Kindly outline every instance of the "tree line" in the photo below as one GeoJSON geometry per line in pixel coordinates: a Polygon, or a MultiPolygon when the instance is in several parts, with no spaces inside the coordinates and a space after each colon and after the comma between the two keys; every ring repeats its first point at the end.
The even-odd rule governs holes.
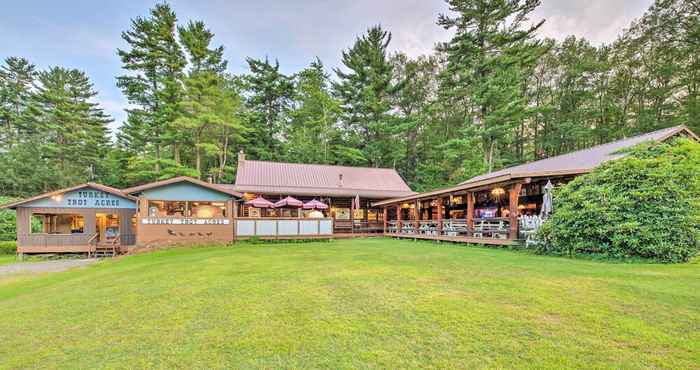
{"type": "Polygon", "coordinates": [[[422,191],[458,182],[480,173],[580,149],[656,129],[682,124],[700,132],[700,6],[692,0],[658,0],[609,45],[594,46],[587,39],[571,36],[561,41],[539,38],[537,32],[545,20],[530,19],[540,0],[447,0],[451,11],[438,17],[437,25],[453,33],[451,40],[437,45],[433,54],[412,58],[401,52],[391,52],[392,32],[379,25],[371,27],[341,52],[342,67],[329,70],[319,58],[294,74],[284,74],[277,60],[247,58],[248,72],[237,75],[228,72],[223,45],[213,45],[214,33],[201,20],[180,24],[172,7],[164,3],[154,6],[148,15],[134,18],[122,35],[127,47],[116,51],[123,69],[115,81],[128,101],[127,118],[115,133],[109,133],[110,118],[101,107],[86,72],[59,66],[39,71],[28,59],[9,56],[0,67],[0,188],[5,195],[23,196],[88,181],[123,187],[184,174],[226,184],[234,181],[238,150],[244,150],[251,159],[396,168],[414,190],[422,191]]]}

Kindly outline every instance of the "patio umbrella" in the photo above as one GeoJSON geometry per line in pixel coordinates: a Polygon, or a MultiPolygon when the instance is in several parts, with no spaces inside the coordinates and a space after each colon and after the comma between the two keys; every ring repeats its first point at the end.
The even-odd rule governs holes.
{"type": "Polygon", "coordinates": [[[257,208],[274,208],[274,203],[271,202],[262,197],[258,197],[254,199],[246,202],[245,201],[245,205],[248,205],[257,208]]]}
{"type": "Polygon", "coordinates": [[[315,199],[303,204],[303,209],[329,209],[328,205],[325,204],[315,199]]]}
{"type": "Polygon", "coordinates": [[[274,204],[274,208],[290,207],[297,208],[301,207],[303,206],[303,202],[294,198],[290,196],[287,196],[287,197],[275,203],[274,204]]]}
{"type": "Polygon", "coordinates": [[[541,211],[540,216],[543,220],[549,217],[549,216],[553,211],[553,202],[552,191],[554,187],[552,183],[548,179],[548,182],[544,188],[543,202],[541,211]]]}

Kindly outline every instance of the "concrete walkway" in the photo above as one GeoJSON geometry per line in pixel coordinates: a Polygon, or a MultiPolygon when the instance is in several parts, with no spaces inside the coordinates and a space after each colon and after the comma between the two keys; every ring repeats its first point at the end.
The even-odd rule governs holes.
{"type": "Polygon", "coordinates": [[[99,261],[98,259],[82,259],[78,260],[60,260],[41,262],[21,262],[0,266],[0,276],[22,273],[33,273],[56,272],[64,271],[72,268],[86,266],[99,261]]]}

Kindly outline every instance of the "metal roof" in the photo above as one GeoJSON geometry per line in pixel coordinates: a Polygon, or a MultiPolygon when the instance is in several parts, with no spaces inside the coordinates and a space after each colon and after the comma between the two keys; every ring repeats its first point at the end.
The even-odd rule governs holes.
{"type": "Polygon", "coordinates": [[[375,203],[375,205],[383,205],[428,197],[465,190],[505,181],[524,178],[583,174],[590,172],[598,166],[607,161],[622,157],[624,154],[618,153],[623,149],[630,148],[647,141],[655,141],[660,142],[680,134],[699,140],[698,136],[691,131],[685,126],[681,125],[656,131],[569,153],[503,169],[474,177],[455,186],[406,197],[387,200],[375,203]]]}
{"type": "Polygon", "coordinates": [[[225,186],[235,191],[262,194],[272,194],[318,196],[356,196],[379,199],[406,196],[416,194],[408,186],[395,169],[391,169],[291,163],[249,160],[242,158],[239,162],[235,185],[225,186]]]}

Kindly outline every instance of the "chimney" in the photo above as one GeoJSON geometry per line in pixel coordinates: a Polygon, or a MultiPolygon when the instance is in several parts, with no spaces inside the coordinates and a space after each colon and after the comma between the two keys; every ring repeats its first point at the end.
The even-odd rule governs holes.
{"type": "Polygon", "coordinates": [[[343,187],[343,174],[341,174],[343,173],[339,174],[339,180],[338,185],[339,187],[343,187]]]}
{"type": "Polygon", "coordinates": [[[207,180],[209,183],[213,183],[213,177],[212,175],[208,175],[207,180]]]}
{"type": "Polygon", "coordinates": [[[245,161],[245,155],[244,150],[241,149],[238,154],[238,163],[240,164],[245,161]]]}

